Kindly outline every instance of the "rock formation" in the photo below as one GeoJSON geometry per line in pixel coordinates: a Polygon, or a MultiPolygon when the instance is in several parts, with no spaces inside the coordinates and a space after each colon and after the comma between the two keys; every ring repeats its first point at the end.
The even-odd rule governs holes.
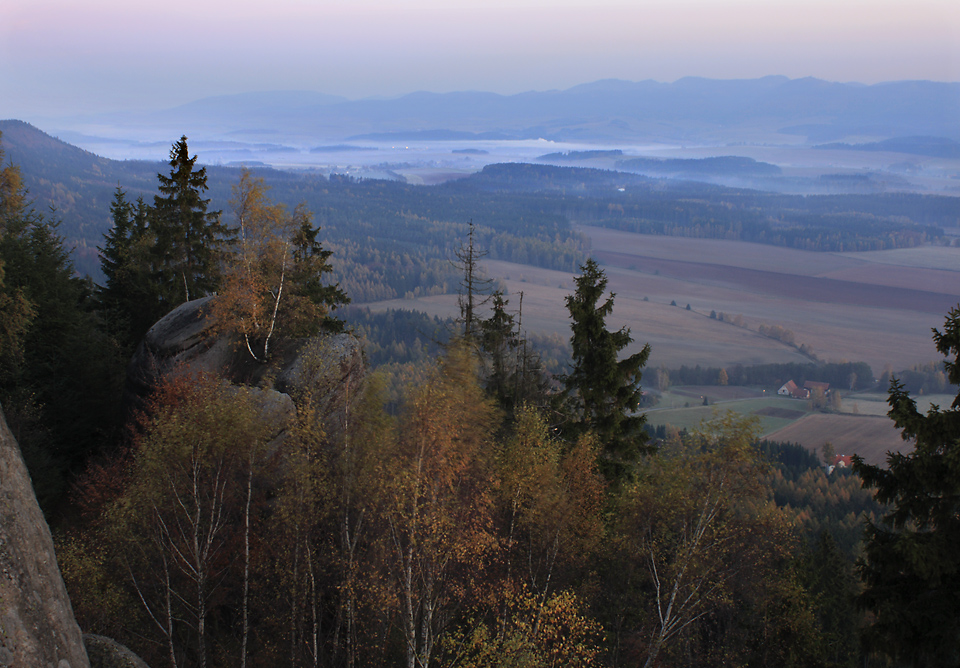
{"type": "Polygon", "coordinates": [[[348,334],[326,335],[278,342],[275,346],[274,360],[266,365],[255,361],[225,334],[216,334],[208,306],[213,297],[205,297],[182,304],[156,323],[147,333],[128,367],[127,384],[127,403],[137,408],[163,378],[172,374],[214,373],[233,383],[265,388],[265,401],[286,403],[292,399],[297,403],[309,400],[318,408],[321,415],[329,414],[342,405],[346,394],[363,377],[364,367],[361,347],[356,338],[348,334]],[[276,391],[287,397],[278,397],[276,391]]]}
{"type": "Polygon", "coordinates": [[[0,668],[86,668],[90,666],[79,629],[57,563],[51,534],[37,503],[29,476],[18,445],[8,427],[0,408],[0,668]]]}
{"type": "Polygon", "coordinates": [[[107,637],[90,634],[84,634],[83,639],[90,660],[91,668],[149,668],[143,660],[123,645],[107,637]]]}

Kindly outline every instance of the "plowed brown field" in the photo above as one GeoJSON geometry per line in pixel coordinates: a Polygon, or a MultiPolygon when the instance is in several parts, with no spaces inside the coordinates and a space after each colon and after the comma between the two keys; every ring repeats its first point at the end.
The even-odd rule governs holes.
{"type": "Polygon", "coordinates": [[[885,417],[820,414],[810,414],[775,432],[765,435],[766,439],[799,443],[811,450],[819,452],[825,441],[831,441],[836,454],[852,455],[857,453],[869,464],[885,464],[885,456],[888,451],[899,450],[903,452],[913,451],[912,442],[902,440],[899,432],[889,418],[885,417]]]}

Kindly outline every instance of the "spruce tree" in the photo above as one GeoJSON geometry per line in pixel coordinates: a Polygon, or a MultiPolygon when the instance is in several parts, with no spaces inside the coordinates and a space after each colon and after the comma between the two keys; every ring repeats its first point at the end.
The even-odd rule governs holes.
{"type": "Polygon", "coordinates": [[[66,474],[99,448],[116,422],[119,403],[121,366],[109,339],[102,333],[93,310],[89,282],[77,277],[70,255],[58,231],[59,220],[47,218],[28,207],[22,189],[8,197],[0,194],[0,265],[3,269],[0,285],[0,338],[6,341],[0,353],[0,399],[7,421],[21,446],[41,507],[49,513],[63,491],[66,474]]]}
{"type": "Polygon", "coordinates": [[[507,312],[506,308],[509,302],[505,299],[501,290],[496,290],[492,296],[492,310],[489,318],[480,322],[481,338],[481,347],[488,357],[490,366],[486,381],[486,389],[495,396],[502,406],[506,406],[510,404],[514,394],[514,384],[512,380],[518,371],[515,352],[519,343],[513,315],[507,312]]]}
{"type": "Polygon", "coordinates": [[[216,289],[218,281],[218,253],[226,230],[220,221],[220,211],[207,211],[210,200],[202,197],[207,188],[206,168],[196,168],[197,156],[190,157],[185,135],[173,145],[170,154],[170,176],[158,174],[160,195],[155,196],[151,225],[155,238],[154,252],[157,261],[163,299],[168,310],[184,302],[209,294],[216,289]]]}
{"type": "Polygon", "coordinates": [[[317,238],[321,228],[313,225],[312,215],[301,206],[294,213],[294,219],[299,223],[292,238],[293,254],[293,264],[291,278],[299,295],[310,305],[313,318],[298,334],[312,334],[318,329],[330,332],[342,332],[344,328],[343,321],[332,315],[331,311],[350,303],[350,298],[338,283],[327,284],[324,277],[332,271],[332,266],[329,261],[333,251],[324,248],[317,238]]]}
{"type": "Polygon", "coordinates": [[[573,369],[563,380],[571,418],[567,426],[569,431],[578,434],[589,431],[596,434],[605,449],[600,466],[610,480],[627,475],[630,466],[646,448],[646,436],[642,428],[644,416],[635,414],[641,399],[641,370],[649,358],[650,349],[648,344],[639,352],[620,360],[619,355],[633,340],[627,327],[614,332],[607,329],[606,318],[612,313],[615,294],[603,299],[609,280],[593,259],[588,259],[581,269],[581,275],[575,278],[576,292],[565,300],[571,319],[571,338],[573,369]]]}
{"type": "Polygon", "coordinates": [[[108,330],[128,354],[136,347],[146,332],[167,311],[161,293],[161,285],[156,274],[153,254],[154,238],[148,223],[151,210],[140,196],[135,204],[129,202],[123,189],[118,186],[110,209],[113,225],[104,236],[104,245],[99,247],[104,284],[97,289],[97,305],[108,330]]]}
{"type": "MultiPolygon", "coordinates": [[[[926,414],[919,413],[915,402],[898,379],[890,383],[888,414],[904,437],[916,441],[912,453],[888,452],[886,467],[868,465],[855,456],[853,469],[862,477],[864,486],[876,487],[875,499],[891,508],[879,523],[867,522],[863,556],[858,566],[865,588],[859,599],[860,606],[873,614],[873,622],[864,635],[869,646],[896,659],[899,665],[956,667],[960,662],[960,485],[960,392],[947,410],[934,405],[926,414]]],[[[950,384],[960,385],[960,305],[949,312],[943,331],[933,330],[937,351],[955,358],[944,362],[950,384]]]]}

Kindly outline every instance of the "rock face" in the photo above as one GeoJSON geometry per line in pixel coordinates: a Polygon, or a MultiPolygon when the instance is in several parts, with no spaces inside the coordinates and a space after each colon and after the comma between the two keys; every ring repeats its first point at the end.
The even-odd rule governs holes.
{"type": "Polygon", "coordinates": [[[0,409],[0,668],[88,668],[89,664],[82,639],[57,563],[51,534],[38,505],[19,447],[10,431],[0,409]]]}
{"type": "Polygon", "coordinates": [[[364,373],[362,349],[356,338],[348,334],[324,335],[276,344],[271,364],[254,362],[247,352],[224,335],[214,335],[212,318],[207,314],[212,296],[184,303],[160,320],[148,331],[128,367],[127,384],[127,403],[137,408],[165,376],[179,374],[214,373],[233,383],[268,388],[263,390],[265,401],[285,403],[310,401],[323,416],[334,412],[356,387],[364,373]]]}
{"type": "Polygon", "coordinates": [[[91,668],[149,668],[146,663],[126,647],[111,639],[100,635],[84,634],[83,639],[90,661],[91,668]]]}

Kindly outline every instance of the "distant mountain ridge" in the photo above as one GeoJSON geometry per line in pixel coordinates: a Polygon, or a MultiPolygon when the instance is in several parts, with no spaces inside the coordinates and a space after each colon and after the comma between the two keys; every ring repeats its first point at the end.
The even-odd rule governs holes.
{"type": "Polygon", "coordinates": [[[898,137],[876,142],[859,144],[833,143],[814,146],[819,149],[832,149],[891,152],[934,157],[955,159],[960,158],[960,142],[943,137],[898,137]]]}
{"type": "MultiPolygon", "coordinates": [[[[813,78],[791,79],[780,75],[757,79],[719,80],[689,77],[674,82],[602,80],[562,90],[534,91],[505,96],[489,92],[412,93],[397,98],[352,100],[308,91],[264,92],[206,98],[171,109],[146,113],[113,114],[103,118],[115,125],[169,127],[171,132],[262,135],[281,134],[336,141],[374,137],[431,139],[423,133],[437,132],[450,137],[546,138],[556,141],[617,141],[641,139],[667,141],[720,140],[739,128],[762,128],[767,131],[806,136],[815,142],[837,141],[850,137],[940,136],[960,141],[960,83],[905,81],[870,85],[830,82],[813,78]]],[[[96,125],[97,117],[83,122],[96,125]]]]}

